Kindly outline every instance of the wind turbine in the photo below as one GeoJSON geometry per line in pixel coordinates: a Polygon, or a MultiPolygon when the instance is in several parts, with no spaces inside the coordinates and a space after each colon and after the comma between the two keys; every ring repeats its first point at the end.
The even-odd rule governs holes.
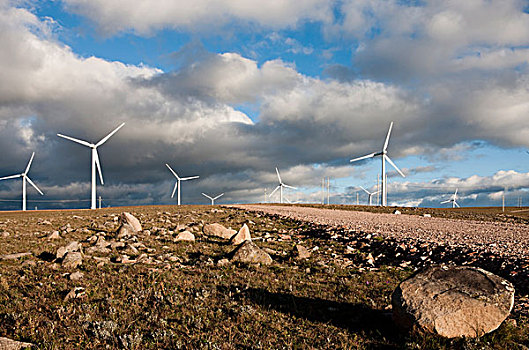
{"type": "Polygon", "coordinates": [[[178,205],[181,205],[181,181],[191,180],[194,179],[199,178],[199,176],[195,176],[187,177],[180,178],[172,168],[166,163],[167,168],[171,171],[178,181],[176,182],[172,193],[171,198],[173,198],[176,190],[178,187],[178,196],[177,194],[178,202],[177,200],[178,205]]]}
{"type": "Polygon", "coordinates": [[[449,200],[443,201],[439,203],[441,204],[452,203],[452,208],[456,208],[454,207],[458,206],[456,207],[460,208],[459,204],[456,202],[458,189],[456,188],[455,192],[451,197],[449,200]]]}
{"type": "Polygon", "coordinates": [[[126,124],[124,122],[120,125],[101,140],[95,144],[90,143],[86,141],[81,140],[71,137],[60,134],[56,134],[58,136],[91,148],[91,205],[91,209],[96,209],[96,166],[98,172],[101,184],[104,185],[103,177],[99,158],[97,148],[102,145],[121,128],[126,124]]]}
{"type": "Polygon", "coordinates": [[[390,136],[393,125],[393,122],[391,122],[383,147],[381,152],[376,152],[357,158],[349,160],[353,162],[378,156],[382,156],[382,170],[381,174],[382,180],[382,206],[387,206],[387,192],[386,171],[386,166],[385,161],[387,160],[397,171],[402,177],[406,177],[400,170],[393,162],[387,154],[387,150],[390,136]]]}
{"type": "Polygon", "coordinates": [[[374,192],[370,192],[366,190],[366,189],[361,186],[359,186],[362,190],[368,194],[368,202],[370,207],[372,204],[372,196],[380,192],[380,190],[374,192]]]}
{"type": "Polygon", "coordinates": [[[224,195],[224,193],[221,194],[215,197],[211,197],[208,195],[204,193],[202,193],[202,195],[210,199],[211,201],[211,205],[214,205],[214,201],[224,195]]]}
{"type": "Polygon", "coordinates": [[[270,198],[279,188],[280,190],[280,202],[282,205],[283,201],[283,187],[294,189],[298,189],[296,187],[290,186],[283,183],[282,181],[278,170],[276,166],[276,172],[278,177],[279,183],[279,184],[269,196],[270,198]]]}
{"type": "Polygon", "coordinates": [[[26,212],[26,181],[30,183],[41,195],[43,195],[42,191],[37,187],[29,177],[27,174],[28,174],[31,165],[35,154],[35,152],[33,152],[31,157],[24,172],[19,174],[4,177],[0,178],[0,180],[4,180],[9,179],[22,177],[22,184],[23,182],[22,191],[22,210],[26,212]]]}

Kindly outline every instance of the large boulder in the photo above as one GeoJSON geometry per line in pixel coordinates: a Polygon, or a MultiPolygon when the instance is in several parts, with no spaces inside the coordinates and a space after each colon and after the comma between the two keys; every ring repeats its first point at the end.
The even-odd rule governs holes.
{"type": "Polygon", "coordinates": [[[245,241],[234,251],[232,261],[236,261],[246,263],[260,263],[266,265],[270,265],[273,261],[269,254],[260,249],[256,244],[251,241],[245,241]]]}
{"type": "Polygon", "coordinates": [[[62,263],[63,268],[73,269],[77,267],[82,264],[82,259],[83,261],[82,254],[79,252],[68,252],[64,257],[62,263]]]}
{"type": "Polygon", "coordinates": [[[230,239],[233,235],[237,233],[235,230],[226,228],[222,225],[217,223],[212,223],[214,224],[208,224],[204,225],[203,229],[203,233],[208,236],[216,237],[226,239],[230,239]]]}
{"type": "Polygon", "coordinates": [[[251,241],[251,237],[250,232],[248,227],[245,223],[240,230],[235,234],[231,237],[230,242],[233,245],[238,245],[246,241],[251,241]]]}
{"type": "Polygon", "coordinates": [[[127,212],[123,212],[119,218],[120,224],[121,224],[118,230],[118,238],[126,237],[131,236],[138,233],[142,231],[142,226],[138,219],[131,214],[127,212]]]}
{"type": "Polygon", "coordinates": [[[392,296],[393,316],[396,323],[402,328],[411,329],[421,332],[437,334],[448,338],[461,337],[477,337],[497,329],[510,313],[514,303],[514,288],[511,283],[483,269],[471,267],[450,267],[434,266],[418,273],[403,282],[397,287],[392,296]]]}
{"type": "Polygon", "coordinates": [[[68,245],[58,248],[58,249],[56,253],[56,258],[58,259],[62,259],[66,256],[65,255],[71,252],[81,252],[82,250],[82,245],[77,241],[73,241],[68,244],[68,245]]]}

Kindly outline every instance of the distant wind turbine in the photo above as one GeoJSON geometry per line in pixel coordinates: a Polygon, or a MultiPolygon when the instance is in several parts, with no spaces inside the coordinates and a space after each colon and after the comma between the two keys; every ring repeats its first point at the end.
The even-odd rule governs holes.
{"type": "Polygon", "coordinates": [[[453,194],[449,200],[443,201],[439,203],[441,204],[452,203],[452,208],[456,208],[454,207],[458,206],[456,207],[460,208],[459,204],[456,202],[458,189],[456,187],[455,193],[453,194]]]}
{"type": "Polygon", "coordinates": [[[382,170],[381,174],[382,180],[382,206],[387,206],[387,189],[386,172],[386,168],[385,161],[387,160],[397,171],[402,177],[406,177],[400,170],[393,162],[387,154],[387,150],[392,129],[393,125],[393,122],[391,122],[383,147],[381,152],[376,152],[357,158],[349,160],[353,162],[378,156],[382,156],[382,170]]]}
{"type": "Polygon", "coordinates": [[[181,181],[191,180],[194,179],[199,178],[199,176],[183,177],[184,178],[179,177],[175,171],[166,163],[167,168],[171,171],[176,178],[177,180],[176,182],[172,193],[171,198],[173,198],[176,190],[178,187],[178,196],[177,194],[178,202],[177,200],[178,205],[181,205],[181,181]]]}
{"type": "Polygon", "coordinates": [[[214,205],[214,201],[224,195],[224,193],[221,194],[215,197],[211,197],[208,195],[204,193],[202,193],[202,195],[210,199],[211,201],[211,205],[214,205]]]}
{"type": "Polygon", "coordinates": [[[4,180],[9,179],[22,177],[22,184],[23,182],[22,191],[22,210],[26,212],[26,181],[30,183],[41,195],[43,195],[42,191],[37,187],[29,177],[27,174],[28,174],[31,165],[35,154],[35,152],[33,152],[31,157],[24,172],[19,174],[4,177],[0,178],[0,180],[4,180]]]}
{"type": "Polygon", "coordinates": [[[361,186],[359,186],[362,190],[368,194],[368,202],[370,207],[372,204],[372,196],[379,193],[381,191],[379,190],[374,192],[370,192],[366,190],[366,189],[361,186]]]}
{"type": "Polygon", "coordinates": [[[97,148],[102,145],[112,136],[120,129],[126,124],[124,122],[97,143],[95,144],[85,141],[71,137],[60,134],[56,134],[58,136],[91,148],[91,153],[92,157],[91,164],[91,209],[96,209],[96,166],[98,172],[101,184],[104,185],[103,177],[99,158],[97,148]]]}
{"type": "Polygon", "coordinates": [[[276,172],[278,177],[279,183],[279,184],[269,196],[270,198],[279,188],[280,190],[280,203],[283,203],[283,187],[294,189],[298,189],[296,187],[290,186],[283,183],[282,181],[278,170],[276,166],[276,172]]]}

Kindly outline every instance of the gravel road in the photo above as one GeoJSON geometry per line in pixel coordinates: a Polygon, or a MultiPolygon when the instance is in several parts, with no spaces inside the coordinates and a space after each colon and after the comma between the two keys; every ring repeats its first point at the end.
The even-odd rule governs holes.
{"type": "Polygon", "coordinates": [[[477,251],[494,253],[504,257],[511,256],[523,259],[529,259],[529,225],[523,224],[450,219],[412,215],[400,215],[325,209],[305,207],[284,206],[239,205],[234,207],[246,210],[263,212],[269,214],[275,214],[298,220],[311,222],[324,225],[337,226],[356,231],[367,232],[376,232],[381,235],[393,237],[399,240],[414,240],[422,242],[430,242],[455,247],[466,247],[477,251]]]}

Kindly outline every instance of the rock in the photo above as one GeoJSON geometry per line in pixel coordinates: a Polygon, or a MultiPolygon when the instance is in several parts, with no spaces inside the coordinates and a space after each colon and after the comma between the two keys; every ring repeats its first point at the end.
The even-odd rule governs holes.
{"type": "Polygon", "coordinates": [[[303,246],[298,244],[298,245],[295,246],[294,252],[297,259],[305,259],[310,258],[311,254],[311,253],[308,249],[303,246]]]}
{"type": "Polygon", "coordinates": [[[118,230],[117,237],[120,238],[132,236],[142,231],[142,227],[138,219],[128,212],[123,212],[119,218],[121,225],[118,230]]]}
{"type": "Polygon", "coordinates": [[[88,248],[87,247],[86,254],[92,255],[97,254],[105,255],[111,253],[111,249],[108,248],[103,246],[96,245],[88,248]]]}
{"type": "Polygon", "coordinates": [[[78,241],[72,241],[66,246],[61,247],[57,250],[56,254],[56,258],[58,259],[62,259],[67,253],[72,252],[77,252],[81,251],[81,246],[78,241]]]}
{"type": "Polygon", "coordinates": [[[7,231],[3,231],[1,232],[0,233],[0,237],[9,237],[10,235],[11,234],[7,231]]]}
{"type": "Polygon", "coordinates": [[[483,269],[471,267],[442,267],[436,266],[420,272],[401,283],[394,292],[392,296],[393,316],[396,323],[401,327],[427,333],[435,333],[448,338],[461,337],[477,337],[495,330],[507,318],[511,311],[514,303],[514,288],[511,283],[483,269]]]}
{"type": "Polygon", "coordinates": [[[64,300],[65,301],[69,300],[70,299],[75,299],[82,298],[86,295],[85,290],[85,288],[81,287],[76,287],[70,291],[66,296],[64,300]]]}
{"type": "Polygon", "coordinates": [[[186,230],[187,231],[184,231],[180,232],[174,240],[176,242],[181,241],[185,241],[194,242],[195,240],[195,235],[190,232],[186,230]]]}
{"type": "Polygon", "coordinates": [[[85,276],[84,275],[82,272],[78,271],[74,272],[75,273],[70,274],[69,279],[73,281],[76,281],[81,279],[85,276]]]}
{"type": "Polygon", "coordinates": [[[237,231],[230,229],[226,228],[220,224],[216,223],[212,224],[210,224],[204,225],[203,229],[203,233],[209,236],[221,238],[226,239],[230,239],[237,231]]]}
{"type": "Polygon", "coordinates": [[[233,254],[232,261],[237,261],[245,263],[259,263],[267,265],[271,264],[273,261],[269,254],[260,249],[256,244],[251,241],[245,241],[237,248],[235,250],[233,254]]]}
{"type": "Polygon", "coordinates": [[[230,264],[230,261],[228,259],[224,258],[222,259],[221,259],[217,262],[217,266],[225,266],[230,264]]]}
{"type": "Polygon", "coordinates": [[[424,215],[423,213],[423,217],[431,217],[431,214],[429,214],[425,213],[424,215]]]}
{"type": "Polygon", "coordinates": [[[46,238],[49,240],[57,239],[61,239],[61,235],[60,237],[59,231],[54,231],[46,238]]]}
{"type": "Polygon", "coordinates": [[[231,237],[230,242],[233,245],[238,245],[246,241],[251,241],[251,239],[250,232],[248,227],[245,223],[240,230],[236,234],[231,237]]]}
{"type": "Polygon", "coordinates": [[[21,342],[12,340],[8,338],[2,337],[0,337],[0,349],[3,350],[16,350],[29,348],[33,348],[35,345],[31,343],[21,342]]]}
{"type": "Polygon", "coordinates": [[[32,255],[33,254],[29,252],[25,252],[23,253],[18,253],[3,255],[0,256],[0,260],[14,260],[19,259],[26,256],[32,255]]]}
{"type": "Polygon", "coordinates": [[[401,212],[398,210],[394,210],[393,213],[395,215],[401,215],[401,212]]]}
{"type": "Polygon", "coordinates": [[[82,264],[82,254],[79,252],[68,252],[64,257],[62,262],[62,266],[65,268],[73,269],[77,267],[82,264]]]}
{"type": "Polygon", "coordinates": [[[366,258],[366,261],[369,265],[374,266],[375,261],[371,253],[370,252],[366,258]]]}

